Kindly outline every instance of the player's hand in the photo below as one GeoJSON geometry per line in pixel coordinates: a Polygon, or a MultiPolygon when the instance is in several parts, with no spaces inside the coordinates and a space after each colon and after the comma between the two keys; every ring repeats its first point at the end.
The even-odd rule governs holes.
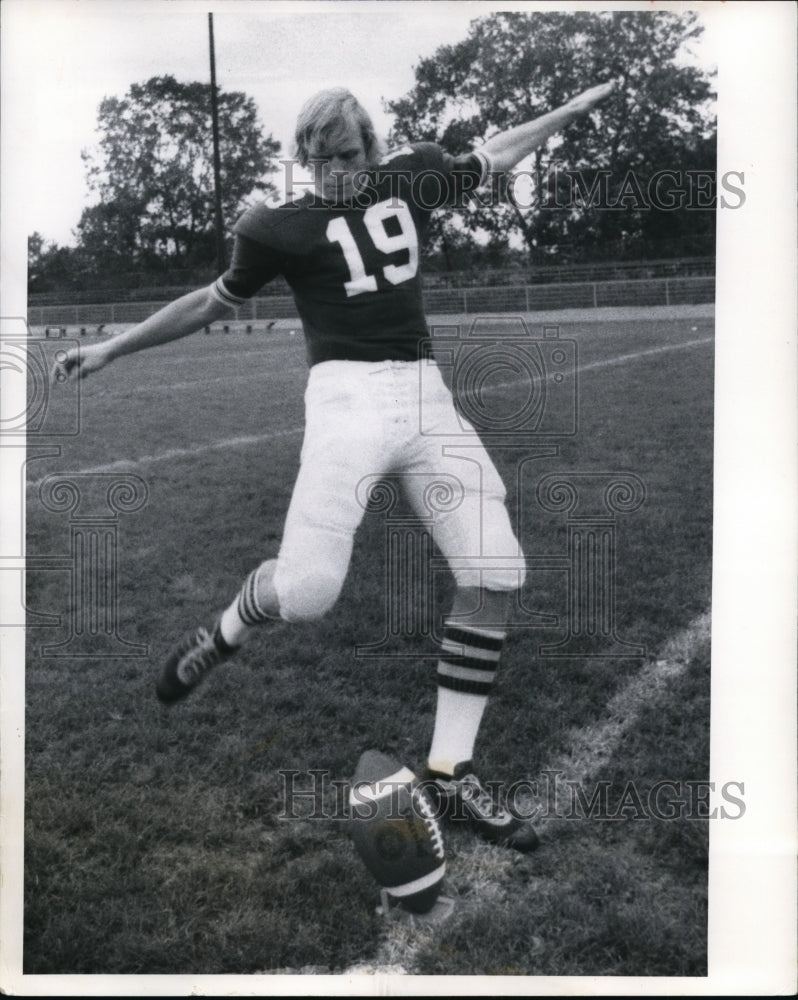
{"type": "Polygon", "coordinates": [[[101,369],[111,360],[108,344],[99,344],[75,347],[68,350],[64,359],[60,361],[56,361],[51,372],[51,383],[62,382],[70,378],[84,378],[88,375],[101,369]]]}
{"type": "Polygon", "coordinates": [[[590,88],[578,95],[570,101],[568,107],[576,113],[583,113],[589,111],[596,105],[608,97],[620,84],[620,80],[615,79],[590,88]]]}

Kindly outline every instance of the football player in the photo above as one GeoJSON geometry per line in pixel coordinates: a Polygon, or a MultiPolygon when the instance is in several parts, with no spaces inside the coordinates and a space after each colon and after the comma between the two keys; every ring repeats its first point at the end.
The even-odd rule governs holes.
{"type": "Polygon", "coordinates": [[[456,501],[433,513],[431,534],[455,575],[457,590],[449,618],[445,621],[437,671],[437,707],[425,774],[445,810],[467,819],[483,838],[526,852],[538,844],[533,826],[497,805],[472,770],[474,745],[505,640],[508,596],[524,582],[525,564],[505,507],[505,488],[489,456],[470,430],[467,456],[445,446],[462,440],[463,424],[439,371],[427,361],[421,379],[421,349],[429,334],[422,306],[419,252],[433,209],[462,203],[495,172],[507,172],[559,130],[609,96],[615,83],[593,87],[557,110],[502,133],[466,155],[454,157],[432,142],[405,145],[383,155],[369,115],[347,90],[327,89],[309,100],[298,115],[295,136],[297,162],[313,171],[312,189],[279,207],[256,206],[236,222],[232,264],[209,287],[190,292],[114,339],[68,352],[60,371],[84,377],[125,354],[175,340],[229,316],[268,281],[281,274],[291,287],[303,326],[310,370],[305,398],[306,424],[300,466],[277,555],[255,566],[232,602],[210,626],[185,636],[167,659],[156,685],[157,697],[170,704],[188,695],[212,669],[232,657],[258,627],[276,619],[302,623],[327,614],[336,602],[349,565],[354,535],[365,511],[357,486],[370,477],[397,474],[415,510],[428,518],[428,489],[436,480],[455,485],[456,501]]]}

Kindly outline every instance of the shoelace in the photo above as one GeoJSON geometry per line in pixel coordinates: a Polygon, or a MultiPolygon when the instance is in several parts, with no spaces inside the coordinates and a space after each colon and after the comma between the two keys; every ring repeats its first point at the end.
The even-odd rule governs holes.
{"type": "Polygon", "coordinates": [[[178,666],[178,677],[185,683],[198,681],[206,672],[217,664],[219,660],[219,655],[211,636],[205,627],[201,627],[198,631],[192,646],[181,660],[178,666]]]}
{"type": "Polygon", "coordinates": [[[454,785],[460,784],[462,799],[476,809],[481,817],[487,820],[494,820],[506,818],[506,813],[487,790],[483,788],[478,778],[473,774],[467,774],[454,785]]]}

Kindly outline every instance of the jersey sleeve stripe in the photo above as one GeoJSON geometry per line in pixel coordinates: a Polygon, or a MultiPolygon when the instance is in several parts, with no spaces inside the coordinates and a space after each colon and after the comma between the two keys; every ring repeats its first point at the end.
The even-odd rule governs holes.
{"type": "Polygon", "coordinates": [[[219,301],[225,305],[234,307],[239,306],[246,302],[246,298],[235,295],[228,290],[225,285],[221,276],[210,285],[211,294],[219,301]]]}

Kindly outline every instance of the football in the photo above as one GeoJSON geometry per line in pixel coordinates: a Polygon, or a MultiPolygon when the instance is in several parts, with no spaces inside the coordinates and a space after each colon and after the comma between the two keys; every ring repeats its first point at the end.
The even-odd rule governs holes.
{"type": "Polygon", "coordinates": [[[414,913],[427,913],[435,905],[445,874],[445,855],[440,825],[432,802],[412,771],[387,755],[375,750],[368,750],[360,757],[350,788],[349,803],[349,831],[358,854],[379,885],[405,909],[414,913]]]}

